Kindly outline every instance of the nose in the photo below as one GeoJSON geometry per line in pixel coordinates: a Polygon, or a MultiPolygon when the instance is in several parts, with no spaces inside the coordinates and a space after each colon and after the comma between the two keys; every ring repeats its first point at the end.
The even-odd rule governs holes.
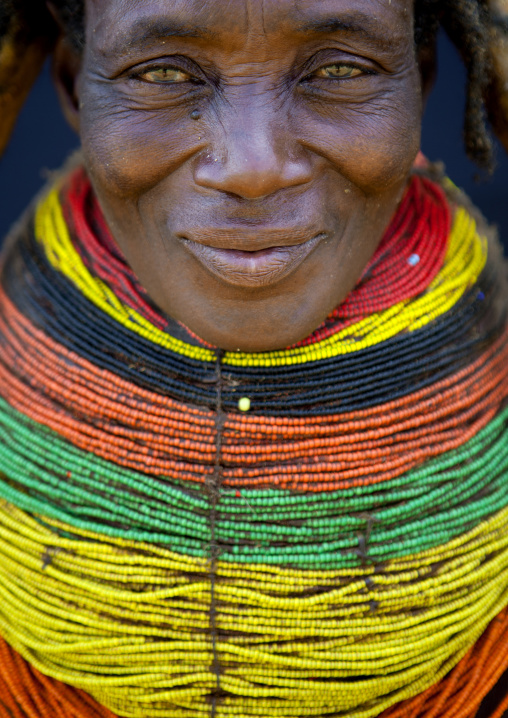
{"type": "Polygon", "coordinates": [[[208,151],[203,153],[197,160],[194,171],[194,179],[197,185],[213,189],[250,200],[260,199],[283,189],[310,183],[312,170],[310,159],[307,155],[306,150],[290,138],[286,128],[270,124],[261,116],[255,117],[251,116],[238,116],[234,125],[219,123],[221,134],[212,144],[208,151]]]}

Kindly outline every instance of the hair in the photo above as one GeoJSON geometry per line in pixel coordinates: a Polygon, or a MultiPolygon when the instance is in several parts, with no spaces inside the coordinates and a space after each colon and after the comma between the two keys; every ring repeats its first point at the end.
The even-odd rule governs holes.
{"type": "Polygon", "coordinates": [[[466,153],[479,167],[491,171],[494,163],[494,150],[492,138],[487,126],[484,98],[490,86],[494,83],[493,70],[490,63],[489,44],[492,29],[497,23],[486,4],[486,0],[415,0],[415,43],[418,48],[435,45],[439,29],[441,26],[459,52],[465,67],[467,79],[464,119],[464,142],[466,153]]]}
{"type": "MultiPolygon", "coordinates": [[[[492,28],[501,26],[499,21],[487,7],[488,0],[414,0],[415,14],[415,43],[418,49],[435,47],[438,31],[442,27],[460,54],[467,74],[466,101],[464,116],[464,142],[467,155],[482,169],[492,170],[494,156],[493,141],[488,129],[484,100],[488,89],[494,82],[493,71],[489,58],[489,39],[492,28]]],[[[27,37],[41,31],[41,26],[49,34],[55,32],[54,23],[46,9],[45,0],[0,0],[0,43],[2,38],[15,33],[27,37]]],[[[72,43],[78,51],[83,49],[85,41],[85,0],[53,0],[53,4],[58,13],[72,43]]]]}

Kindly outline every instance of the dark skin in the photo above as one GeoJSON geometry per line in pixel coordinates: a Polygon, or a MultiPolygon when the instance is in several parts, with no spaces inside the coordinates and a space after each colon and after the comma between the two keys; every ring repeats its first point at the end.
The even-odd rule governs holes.
{"type": "Polygon", "coordinates": [[[79,58],[62,38],[55,51],[55,70],[67,116],[81,137],[86,167],[115,239],[151,297],[165,312],[207,341],[224,349],[254,352],[287,347],[311,333],[354,286],[376,248],[400,200],[419,146],[422,105],[422,84],[413,39],[412,2],[404,0],[197,0],[87,0],[86,48],[79,58]]]}
{"type": "MultiPolygon", "coordinates": [[[[431,86],[434,68],[433,54],[415,57],[412,0],[142,0],[87,0],[86,49],[80,57],[62,35],[54,51],[55,75],[65,113],[82,140],[85,163],[113,235],[150,295],[169,315],[212,344],[230,350],[261,351],[285,347],[310,334],[353,287],[376,248],[403,193],[419,146],[423,98],[431,86]]],[[[505,692],[503,679],[488,700],[494,704],[505,692]]],[[[486,704],[477,717],[489,716],[492,706],[486,704]]]]}

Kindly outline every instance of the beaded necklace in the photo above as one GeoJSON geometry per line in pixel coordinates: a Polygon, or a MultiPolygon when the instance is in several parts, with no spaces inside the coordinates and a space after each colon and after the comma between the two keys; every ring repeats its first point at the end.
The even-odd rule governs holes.
{"type": "MultiPolygon", "coordinates": [[[[322,716],[366,718],[474,718],[485,697],[508,668],[508,323],[500,263],[465,209],[450,205],[441,187],[415,175],[397,213],[356,288],[312,336],[285,350],[260,354],[223,353],[178,328],[153,305],[113,242],[81,168],[50,192],[37,209],[35,218],[4,258],[0,302],[0,716],[100,718],[322,716]],[[241,411],[244,396],[251,410],[241,411]]],[[[503,699],[491,715],[500,718],[508,707],[503,699]]]]}
{"type": "MultiPolygon", "coordinates": [[[[327,319],[323,326],[296,346],[303,346],[315,343],[336,333],[339,318],[341,328],[370,314],[387,309],[424,291],[442,266],[451,224],[450,210],[442,190],[422,177],[415,177],[406,192],[400,207],[375,254],[365,269],[359,282],[347,298],[327,319]]],[[[153,304],[125,260],[110,234],[84,172],[76,172],[69,184],[65,206],[61,208],[71,236],[79,236],[80,242],[75,247],[88,271],[112,289],[116,297],[160,329],[164,329],[169,322],[153,304]]]]}
{"type": "MultiPolygon", "coordinates": [[[[418,329],[448,311],[464,293],[465,289],[475,281],[485,264],[485,245],[475,231],[475,223],[463,209],[458,209],[448,243],[447,255],[439,273],[428,285],[427,292],[418,294],[410,303],[403,301],[393,304],[383,312],[375,312],[343,329],[338,328],[330,337],[302,347],[247,356],[241,352],[225,353],[222,364],[237,366],[277,366],[318,360],[352,352],[374,345],[403,331],[418,329]]],[[[180,356],[214,363],[215,359],[214,351],[185,343],[151,325],[141,314],[121,302],[110,287],[102,280],[91,275],[74,246],[62,212],[57,190],[53,190],[39,207],[35,220],[35,237],[41,245],[52,268],[71,281],[89,301],[120,324],[156,345],[173,351],[180,356]]]]}

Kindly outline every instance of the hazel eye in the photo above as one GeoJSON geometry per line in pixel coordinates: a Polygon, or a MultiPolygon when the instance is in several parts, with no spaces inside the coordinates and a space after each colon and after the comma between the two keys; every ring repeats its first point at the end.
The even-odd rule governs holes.
{"type": "Polygon", "coordinates": [[[325,66],[315,71],[314,76],[317,77],[329,79],[347,79],[359,76],[365,73],[358,67],[345,64],[340,64],[338,63],[325,66]]]}
{"type": "Polygon", "coordinates": [[[191,76],[187,73],[177,68],[167,67],[158,67],[139,74],[137,77],[142,80],[153,83],[172,84],[187,82],[191,81],[191,76]]]}

